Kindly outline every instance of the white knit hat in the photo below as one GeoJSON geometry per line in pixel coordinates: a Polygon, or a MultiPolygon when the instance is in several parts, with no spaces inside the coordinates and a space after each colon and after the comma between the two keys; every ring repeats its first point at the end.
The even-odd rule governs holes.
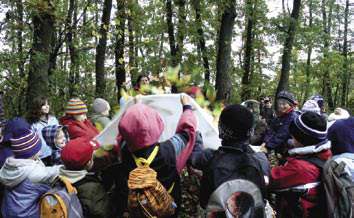
{"type": "Polygon", "coordinates": [[[108,102],[104,99],[100,98],[96,98],[93,103],[93,111],[96,113],[103,113],[103,112],[108,110],[109,108],[110,110],[110,106],[108,102]]]}
{"type": "Polygon", "coordinates": [[[310,111],[319,114],[321,113],[321,110],[318,104],[315,100],[307,100],[304,104],[301,110],[303,113],[306,112],[310,111]]]}
{"type": "Polygon", "coordinates": [[[346,119],[350,117],[350,115],[348,111],[342,108],[336,108],[335,111],[328,116],[328,120],[329,122],[341,119],[346,119]]]}

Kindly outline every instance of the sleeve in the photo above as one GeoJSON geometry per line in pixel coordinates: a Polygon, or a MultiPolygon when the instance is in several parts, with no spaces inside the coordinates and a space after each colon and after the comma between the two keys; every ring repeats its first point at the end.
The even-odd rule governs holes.
{"type": "Polygon", "coordinates": [[[266,139],[265,144],[266,142],[266,147],[272,149],[279,148],[277,147],[281,146],[286,143],[290,136],[289,129],[290,122],[286,122],[282,124],[276,132],[272,131],[269,133],[267,134],[272,134],[266,139]]]}
{"type": "Polygon", "coordinates": [[[188,164],[192,166],[192,167],[196,169],[201,170],[205,169],[208,165],[213,156],[214,150],[210,149],[207,149],[203,150],[203,141],[202,136],[200,132],[197,132],[196,142],[192,152],[188,160],[188,164]]]}
{"type": "Polygon", "coordinates": [[[180,138],[178,140],[180,141],[179,146],[174,146],[176,151],[178,151],[178,155],[176,155],[176,167],[178,172],[180,173],[186,164],[187,161],[193,150],[195,144],[196,134],[196,127],[197,123],[195,115],[193,113],[192,109],[190,105],[186,105],[184,106],[183,107],[183,112],[180,118],[179,122],[177,126],[176,134],[180,134],[179,135],[180,138]],[[181,141],[183,141],[183,138],[188,140],[184,143],[183,142],[184,146],[180,146],[182,145],[181,141]],[[184,134],[188,135],[188,138],[184,136],[182,135],[184,134]]]}
{"type": "Polygon", "coordinates": [[[288,188],[296,185],[301,184],[301,179],[302,175],[298,168],[293,161],[289,162],[288,162],[283,166],[274,167],[271,171],[270,188],[271,189],[275,190],[277,189],[288,188]]]}

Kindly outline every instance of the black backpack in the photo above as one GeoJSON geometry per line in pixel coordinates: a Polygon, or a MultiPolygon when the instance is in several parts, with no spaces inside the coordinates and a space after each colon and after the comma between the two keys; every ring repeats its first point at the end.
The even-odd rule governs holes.
{"type": "Polygon", "coordinates": [[[325,161],[315,157],[305,158],[303,159],[313,164],[321,169],[321,185],[320,189],[322,193],[319,207],[322,209],[327,208],[324,215],[329,218],[347,218],[354,217],[354,184],[349,174],[345,170],[345,163],[343,162],[338,163],[332,159],[325,161]]]}

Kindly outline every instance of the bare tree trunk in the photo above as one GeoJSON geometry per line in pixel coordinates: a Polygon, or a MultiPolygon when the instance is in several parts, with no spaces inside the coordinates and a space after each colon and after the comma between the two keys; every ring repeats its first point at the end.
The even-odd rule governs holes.
{"type": "Polygon", "coordinates": [[[201,16],[200,0],[194,0],[193,2],[193,6],[195,10],[196,18],[196,23],[198,27],[197,31],[198,35],[198,37],[199,45],[202,57],[203,63],[204,69],[205,67],[204,80],[205,80],[204,84],[210,84],[210,69],[208,57],[208,54],[205,41],[203,28],[201,16]]]}
{"type": "Polygon", "coordinates": [[[45,95],[48,91],[48,76],[49,60],[50,46],[52,39],[54,28],[54,17],[51,15],[54,14],[54,9],[49,0],[41,1],[47,5],[46,10],[41,10],[34,13],[32,18],[33,22],[33,42],[31,52],[29,72],[28,79],[27,102],[27,108],[29,109],[31,106],[31,102],[34,98],[38,96],[45,95]]]}
{"type": "Polygon", "coordinates": [[[253,8],[253,5],[256,5],[256,0],[254,4],[251,0],[247,0],[246,3],[246,15],[247,19],[246,34],[246,39],[244,52],[244,56],[243,75],[241,81],[241,87],[242,85],[241,94],[241,100],[244,101],[250,98],[251,96],[251,91],[252,69],[251,65],[252,61],[251,61],[254,55],[253,52],[253,45],[254,37],[253,28],[255,20],[254,19],[254,12],[255,8],[253,8]]]}
{"type": "Polygon", "coordinates": [[[296,32],[296,28],[299,17],[301,5],[301,0],[294,0],[293,5],[292,14],[291,12],[289,27],[287,32],[287,36],[285,42],[283,50],[282,63],[281,73],[280,78],[276,92],[276,94],[283,90],[288,90],[289,86],[289,78],[290,70],[291,54],[293,45],[296,32]]]}
{"type": "Polygon", "coordinates": [[[341,105],[341,106],[345,107],[347,106],[348,86],[349,81],[348,78],[349,78],[348,73],[349,73],[348,66],[349,61],[348,58],[348,36],[347,38],[348,32],[348,27],[349,7],[349,0],[346,0],[346,4],[344,18],[344,31],[343,50],[342,54],[344,57],[343,69],[342,86],[341,105]]]}
{"type": "Polygon", "coordinates": [[[231,96],[231,91],[232,85],[230,73],[231,51],[231,44],[236,13],[235,5],[235,1],[229,0],[226,5],[222,15],[221,23],[219,31],[218,44],[217,61],[216,80],[215,87],[217,91],[217,100],[224,100],[229,101],[231,96]]]}
{"type": "MultiPolygon", "coordinates": [[[[25,63],[25,59],[23,51],[23,30],[24,26],[23,17],[23,4],[22,0],[16,0],[17,18],[17,23],[18,27],[16,36],[17,40],[17,51],[19,58],[18,62],[19,76],[22,78],[26,77],[25,76],[25,71],[24,67],[25,63]]],[[[18,98],[18,112],[19,114],[23,114],[24,107],[22,98],[18,98]]],[[[20,96],[24,96],[25,94],[25,87],[21,86],[20,89],[20,96]]]]}
{"type": "Polygon", "coordinates": [[[102,19],[100,30],[100,35],[99,42],[96,48],[96,96],[99,97],[104,97],[105,95],[106,84],[105,77],[105,70],[104,66],[105,62],[105,57],[107,41],[107,33],[109,29],[110,19],[111,10],[112,6],[112,0],[104,0],[102,19]]]}
{"type": "Polygon", "coordinates": [[[177,46],[176,44],[177,55],[176,60],[177,58],[177,64],[179,64],[182,62],[183,44],[185,32],[186,30],[185,31],[186,11],[185,6],[186,0],[176,0],[176,4],[178,7],[178,21],[177,40],[177,46]]]}
{"type": "MultiPolygon", "coordinates": [[[[304,101],[306,101],[309,96],[310,88],[310,79],[311,63],[311,59],[313,42],[311,41],[308,48],[306,66],[306,84],[304,97],[304,101]]],[[[309,28],[311,29],[313,25],[313,16],[312,12],[313,8],[313,4],[312,0],[309,0],[309,28]]]]}
{"type": "Polygon", "coordinates": [[[177,58],[177,50],[174,33],[174,28],[172,20],[173,13],[172,8],[172,0],[166,0],[166,16],[168,31],[169,42],[170,48],[171,60],[171,64],[174,68],[175,67],[178,65],[177,58]]]}
{"type": "Polygon", "coordinates": [[[135,69],[135,55],[136,57],[134,46],[135,48],[134,38],[133,19],[132,14],[131,12],[129,16],[128,14],[128,35],[129,53],[129,71],[132,84],[132,86],[136,85],[134,83],[136,79],[138,76],[135,69]]]}
{"type": "Polygon", "coordinates": [[[119,21],[119,25],[116,26],[116,33],[115,54],[115,72],[116,76],[117,98],[117,102],[119,102],[121,96],[120,93],[122,86],[126,79],[125,65],[124,56],[124,51],[125,23],[126,19],[125,6],[125,0],[117,0],[117,18],[119,21]]]}

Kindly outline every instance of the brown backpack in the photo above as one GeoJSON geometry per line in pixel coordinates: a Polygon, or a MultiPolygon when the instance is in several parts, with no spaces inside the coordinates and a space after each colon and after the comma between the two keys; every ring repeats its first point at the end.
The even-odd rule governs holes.
{"type": "Polygon", "coordinates": [[[173,215],[175,212],[176,205],[171,195],[169,193],[172,191],[174,183],[168,192],[158,180],[157,177],[157,172],[151,168],[149,166],[157,155],[159,148],[157,145],[155,148],[147,159],[142,158],[138,158],[134,155],[133,155],[137,168],[131,171],[129,175],[128,184],[129,191],[128,198],[128,206],[130,217],[167,217],[173,215]]]}

